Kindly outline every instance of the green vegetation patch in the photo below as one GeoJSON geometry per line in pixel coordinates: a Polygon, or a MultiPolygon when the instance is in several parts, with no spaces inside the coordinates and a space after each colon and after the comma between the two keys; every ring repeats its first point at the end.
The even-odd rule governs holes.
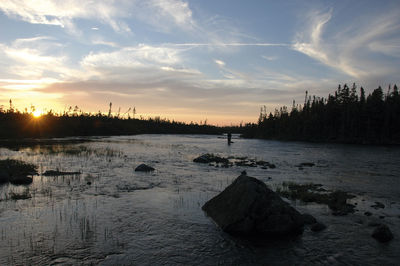
{"type": "Polygon", "coordinates": [[[334,215],[345,215],[349,213],[353,213],[355,206],[347,203],[347,200],[356,197],[345,192],[341,191],[330,191],[323,189],[321,184],[315,184],[311,183],[303,184],[299,184],[292,182],[283,182],[282,187],[278,187],[276,191],[280,196],[294,200],[300,200],[307,203],[312,202],[320,204],[326,204],[332,210],[334,215]]]}
{"type": "Polygon", "coordinates": [[[36,172],[37,167],[36,165],[24,162],[19,160],[10,159],[6,159],[4,160],[0,160],[0,171],[4,171],[11,175],[20,174],[25,174],[30,175],[37,174],[37,170],[36,172]]]}
{"type": "Polygon", "coordinates": [[[212,154],[207,153],[200,156],[194,159],[193,162],[200,163],[207,163],[211,165],[213,165],[217,167],[231,167],[234,165],[241,167],[255,167],[259,166],[264,169],[272,168],[270,169],[276,168],[277,167],[273,164],[262,160],[258,161],[255,159],[250,159],[246,157],[237,157],[231,156],[227,157],[227,158],[212,154]],[[215,163],[216,165],[212,164],[215,163]]]}
{"type": "Polygon", "coordinates": [[[26,163],[22,161],[11,159],[7,159],[3,160],[0,160],[0,183],[5,183],[10,182],[14,184],[28,184],[32,182],[32,178],[29,178],[28,175],[33,175],[37,174],[37,168],[34,164],[26,163]]]}
{"type": "Polygon", "coordinates": [[[24,190],[22,193],[20,193],[10,192],[9,195],[9,199],[14,200],[23,200],[28,199],[32,197],[29,191],[29,189],[24,190]]]}

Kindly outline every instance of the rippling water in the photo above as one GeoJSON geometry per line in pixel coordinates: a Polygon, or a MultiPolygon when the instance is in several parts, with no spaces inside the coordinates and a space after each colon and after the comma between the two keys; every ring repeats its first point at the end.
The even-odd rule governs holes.
{"type": "Polygon", "coordinates": [[[151,265],[170,264],[199,265],[331,265],[339,264],[356,265],[395,265],[400,264],[400,149],[391,147],[359,146],[234,139],[234,144],[228,146],[225,139],[218,136],[139,135],[107,138],[91,138],[89,142],[72,144],[68,142],[24,148],[14,151],[0,148],[0,159],[10,158],[19,159],[38,165],[40,174],[47,170],[78,171],[81,175],[55,177],[35,176],[32,184],[26,187],[22,186],[4,185],[0,188],[0,265],[21,264],[48,265],[53,264],[151,265]],[[333,216],[325,205],[290,202],[301,212],[308,212],[327,225],[327,229],[318,233],[306,229],[301,237],[293,239],[262,240],[255,242],[234,238],[219,230],[201,210],[201,206],[231,183],[243,170],[274,188],[286,181],[322,183],[326,189],[340,189],[357,195],[351,202],[357,203],[357,212],[346,216],[333,216]],[[204,153],[214,153],[224,156],[245,156],[275,163],[276,169],[247,168],[243,167],[220,168],[193,163],[192,159],[204,153]],[[394,240],[387,244],[381,244],[370,236],[374,228],[367,225],[372,221],[388,224],[394,234],[394,240]],[[146,163],[157,169],[152,173],[134,172],[134,168],[141,163],[146,163]],[[24,200],[8,200],[9,193],[21,193],[25,191],[32,197],[24,200]],[[297,165],[303,162],[315,162],[315,167],[300,169],[297,165]],[[370,208],[377,201],[384,203],[385,209],[370,208]],[[373,214],[369,217],[364,215],[365,210],[373,214]]]}

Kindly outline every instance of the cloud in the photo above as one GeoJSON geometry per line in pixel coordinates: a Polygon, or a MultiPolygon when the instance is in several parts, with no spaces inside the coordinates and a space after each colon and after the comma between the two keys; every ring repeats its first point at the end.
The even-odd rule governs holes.
{"type": "Polygon", "coordinates": [[[8,16],[14,17],[33,24],[42,24],[59,26],[65,28],[66,28],[72,32],[77,32],[77,28],[75,27],[74,20],[79,19],[94,19],[110,25],[116,32],[130,32],[129,28],[124,22],[119,20],[120,17],[127,17],[126,8],[130,6],[129,1],[122,0],[117,2],[111,0],[101,1],[69,0],[41,0],[39,1],[23,0],[0,1],[0,9],[8,16]]]}
{"type": "MultiPolygon", "coordinates": [[[[184,30],[191,30],[195,27],[195,23],[192,17],[192,12],[187,2],[180,0],[151,0],[147,1],[125,0],[116,1],[112,0],[97,1],[79,0],[40,0],[36,1],[26,0],[10,0],[0,2],[0,9],[8,16],[13,17],[34,24],[42,24],[59,26],[66,29],[75,34],[80,34],[79,28],[75,24],[76,19],[85,19],[99,21],[110,26],[115,32],[128,33],[132,31],[129,26],[124,20],[133,18],[144,22],[164,31],[169,31],[173,25],[184,30]]],[[[91,30],[98,30],[98,27],[92,27],[91,30]]]]}
{"type": "Polygon", "coordinates": [[[290,47],[291,45],[292,44],[278,43],[254,43],[234,42],[217,42],[213,43],[170,43],[164,44],[168,46],[183,47],[249,47],[253,46],[264,47],[290,47]]]}
{"type": "Polygon", "coordinates": [[[326,13],[322,13],[314,11],[309,14],[308,19],[309,27],[305,32],[297,33],[297,39],[293,45],[293,49],[305,54],[311,57],[328,65],[332,65],[331,61],[321,45],[321,40],[324,27],[329,21],[332,16],[332,9],[326,13]]]}
{"type": "Polygon", "coordinates": [[[152,23],[158,26],[163,27],[160,23],[161,23],[165,20],[171,21],[176,25],[182,28],[187,29],[191,29],[196,25],[192,17],[192,12],[187,2],[179,0],[152,0],[148,2],[149,10],[155,13],[147,18],[147,20],[151,19],[152,23]]]}
{"type": "Polygon", "coordinates": [[[278,57],[276,56],[270,56],[262,55],[261,57],[268,61],[274,61],[278,59],[278,57]]]}
{"type": "Polygon", "coordinates": [[[400,35],[400,24],[399,9],[377,14],[375,17],[347,18],[348,22],[346,27],[335,27],[336,20],[340,19],[339,15],[333,16],[334,12],[332,9],[327,12],[318,12],[314,11],[309,14],[305,28],[296,35],[292,49],[302,53],[334,69],[339,72],[346,74],[348,78],[356,79],[360,81],[381,80],[387,79],[395,81],[396,72],[399,66],[398,59],[400,55],[400,47],[398,44],[399,39],[395,37],[400,35]],[[392,59],[388,61],[388,57],[392,59]]]}
{"type": "Polygon", "coordinates": [[[107,46],[115,48],[119,48],[121,46],[118,43],[110,41],[107,41],[100,37],[95,37],[93,38],[92,39],[92,44],[96,45],[100,45],[107,46]]]}
{"type": "Polygon", "coordinates": [[[214,61],[217,65],[221,67],[225,66],[225,62],[224,62],[220,60],[214,60],[214,61]]]}
{"type": "Polygon", "coordinates": [[[4,60],[8,61],[8,65],[6,72],[15,76],[19,76],[25,79],[34,78],[42,78],[46,72],[50,72],[54,74],[61,73],[65,75],[70,72],[66,66],[67,57],[61,54],[57,55],[49,55],[49,51],[57,52],[56,51],[62,52],[62,45],[56,42],[52,38],[44,36],[39,37],[22,39],[17,39],[10,45],[0,44],[0,47],[4,56],[4,60]]]}
{"type": "Polygon", "coordinates": [[[110,52],[105,52],[91,53],[83,58],[80,64],[84,69],[93,71],[92,73],[100,77],[104,77],[104,71],[112,74],[118,76],[134,70],[150,71],[152,67],[158,70],[163,69],[169,71],[174,70],[173,66],[178,65],[181,61],[180,54],[179,56],[180,50],[175,49],[145,45],[137,45],[139,46],[127,47],[110,52]]]}

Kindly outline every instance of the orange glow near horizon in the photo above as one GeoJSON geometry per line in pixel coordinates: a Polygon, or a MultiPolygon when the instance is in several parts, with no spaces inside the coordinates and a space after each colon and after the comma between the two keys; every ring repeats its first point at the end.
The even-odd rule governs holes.
{"type": "MultiPolygon", "coordinates": [[[[183,122],[189,124],[191,123],[204,124],[206,120],[207,125],[222,126],[238,126],[242,123],[243,125],[247,123],[255,123],[256,121],[257,113],[251,116],[241,115],[213,114],[209,112],[200,114],[193,111],[194,110],[178,111],[174,112],[170,110],[166,110],[164,113],[158,112],[154,112],[154,108],[145,106],[136,106],[137,113],[133,116],[132,112],[126,113],[124,112],[129,108],[123,105],[122,104],[120,118],[124,119],[128,118],[128,113],[130,118],[145,119],[159,117],[162,119],[167,119],[172,121],[183,122]]],[[[72,115],[74,111],[73,109],[74,105],[65,103],[63,104],[58,101],[46,102],[47,99],[27,98],[13,100],[13,108],[22,112],[29,109],[28,107],[33,105],[36,110],[30,114],[35,118],[39,118],[50,111],[54,114],[59,115],[66,113],[72,115]],[[33,104],[36,102],[40,102],[40,104],[33,104]]],[[[96,109],[93,104],[86,105],[82,105],[78,103],[79,107],[79,114],[81,109],[84,114],[96,114],[100,111],[101,114],[106,115],[108,114],[107,105],[101,106],[102,108],[96,109]]],[[[112,116],[117,116],[117,106],[112,111],[112,116]]],[[[7,101],[4,101],[3,107],[7,109],[7,101]]]]}

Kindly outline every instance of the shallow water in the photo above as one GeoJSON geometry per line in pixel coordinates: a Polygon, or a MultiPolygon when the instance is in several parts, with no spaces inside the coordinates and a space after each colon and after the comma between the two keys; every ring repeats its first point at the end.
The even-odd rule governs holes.
{"type": "Polygon", "coordinates": [[[26,187],[22,186],[4,185],[0,188],[0,265],[21,264],[48,265],[53,264],[149,265],[172,264],[199,265],[347,265],[395,265],[400,263],[400,149],[391,147],[299,143],[257,140],[233,139],[234,143],[229,147],[221,136],[159,135],[140,135],[119,137],[91,138],[91,142],[75,143],[69,142],[21,148],[18,152],[0,148],[0,159],[13,158],[34,163],[39,166],[39,173],[49,170],[76,171],[82,175],[54,177],[36,175],[32,184],[26,187]],[[325,231],[315,233],[306,228],[302,236],[294,239],[283,239],[252,241],[234,238],[219,230],[211,220],[204,215],[201,206],[231,183],[243,170],[274,188],[287,181],[302,183],[320,183],[327,189],[341,189],[357,196],[350,201],[357,204],[357,212],[344,216],[333,216],[326,205],[291,202],[299,211],[310,213],[329,227],[325,231]],[[268,161],[276,165],[275,169],[240,167],[223,168],[193,163],[192,159],[204,153],[214,153],[223,156],[247,157],[268,161]],[[373,227],[367,226],[372,220],[387,224],[396,237],[389,243],[383,245],[371,237],[373,227]],[[152,173],[134,172],[134,168],[141,163],[146,163],[157,169],[152,173]],[[24,200],[7,199],[11,192],[20,193],[25,191],[32,197],[24,200]],[[386,208],[376,209],[369,207],[377,201],[383,203],[386,208]],[[296,167],[303,162],[315,162],[315,167],[296,167]],[[373,214],[369,217],[364,215],[365,210],[373,214]]]}

